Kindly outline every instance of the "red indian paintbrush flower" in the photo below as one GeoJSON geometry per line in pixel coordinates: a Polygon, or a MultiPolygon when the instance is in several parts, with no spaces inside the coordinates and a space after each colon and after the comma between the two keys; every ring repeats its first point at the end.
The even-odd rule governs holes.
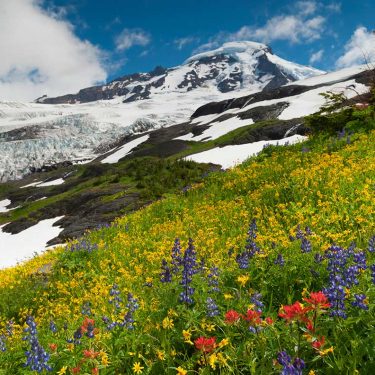
{"type": "Polygon", "coordinates": [[[260,311],[251,310],[247,310],[246,316],[244,316],[244,320],[248,321],[251,325],[257,325],[261,323],[261,317],[260,319],[261,313],[260,311]]]}
{"type": "Polygon", "coordinates": [[[204,351],[202,352],[206,353],[210,352],[214,350],[216,346],[216,337],[207,338],[202,336],[201,336],[194,341],[195,347],[199,350],[204,351]]]}
{"type": "Polygon", "coordinates": [[[310,294],[310,298],[303,298],[304,301],[310,305],[305,309],[308,309],[308,311],[312,310],[316,310],[318,309],[322,310],[331,306],[325,294],[321,291],[317,292],[311,292],[310,294]]]}
{"type": "Polygon", "coordinates": [[[241,317],[241,315],[237,312],[234,310],[229,310],[225,315],[225,323],[230,324],[237,322],[241,317]]]}
{"type": "Polygon", "coordinates": [[[308,319],[306,315],[306,314],[309,310],[308,309],[303,307],[301,303],[297,301],[292,305],[288,305],[282,306],[279,313],[279,317],[283,318],[289,322],[292,321],[297,321],[306,322],[308,319]]]}
{"type": "Polygon", "coordinates": [[[100,352],[97,352],[92,349],[88,349],[90,350],[85,350],[84,349],[83,354],[85,358],[89,358],[94,359],[99,356],[100,352]]]}
{"type": "Polygon", "coordinates": [[[319,340],[316,340],[312,342],[312,347],[316,349],[319,349],[324,345],[325,341],[325,337],[323,336],[321,336],[319,340]]]}

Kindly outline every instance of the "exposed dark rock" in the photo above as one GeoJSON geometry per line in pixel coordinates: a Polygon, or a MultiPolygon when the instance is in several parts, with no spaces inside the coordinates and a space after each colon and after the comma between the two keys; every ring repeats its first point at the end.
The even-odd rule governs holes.
{"type": "Polygon", "coordinates": [[[349,79],[354,79],[358,82],[368,84],[371,78],[375,76],[375,70],[370,71],[366,71],[356,74],[349,78],[327,82],[313,86],[291,85],[283,86],[271,89],[271,88],[249,95],[243,97],[216,102],[212,102],[202,106],[193,113],[192,118],[200,117],[201,116],[221,113],[230,109],[240,109],[250,104],[267,100],[285,98],[301,94],[308,91],[318,88],[331,85],[338,82],[345,81],[349,79]]]}
{"type": "Polygon", "coordinates": [[[222,146],[228,145],[239,144],[244,144],[261,141],[278,140],[283,138],[287,136],[291,136],[297,134],[301,135],[305,135],[309,133],[309,129],[305,126],[302,119],[294,119],[286,121],[276,120],[269,124],[262,126],[249,126],[247,130],[236,136],[231,140],[223,143],[222,146]]]}

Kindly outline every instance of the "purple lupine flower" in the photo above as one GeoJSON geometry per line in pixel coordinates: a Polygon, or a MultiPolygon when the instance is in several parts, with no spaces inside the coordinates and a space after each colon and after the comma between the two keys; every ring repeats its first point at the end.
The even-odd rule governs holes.
{"type": "Polygon", "coordinates": [[[250,299],[251,303],[255,305],[256,309],[255,310],[259,312],[261,312],[264,307],[264,305],[262,301],[261,302],[262,296],[260,293],[255,292],[251,295],[250,299]]]}
{"type": "Polygon", "coordinates": [[[0,350],[1,352],[5,352],[6,350],[6,337],[4,335],[0,335],[0,350]]]}
{"type": "Polygon", "coordinates": [[[112,297],[114,297],[109,299],[109,303],[114,305],[116,311],[121,309],[121,305],[122,299],[120,296],[120,291],[118,285],[115,283],[114,282],[110,291],[110,296],[112,297]]]}
{"type": "Polygon", "coordinates": [[[216,293],[220,292],[219,283],[218,277],[219,277],[219,268],[214,266],[210,268],[210,272],[207,277],[208,277],[208,284],[210,287],[211,288],[207,291],[210,293],[216,293]]]}
{"type": "Polygon", "coordinates": [[[245,250],[241,253],[236,256],[236,262],[237,262],[240,269],[246,269],[249,267],[249,263],[250,259],[254,257],[257,252],[258,254],[261,250],[257,245],[255,241],[256,237],[257,239],[257,233],[256,235],[257,229],[256,221],[257,220],[253,219],[250,224],[249,229],[247,233],[247,237],[246,241],[245,250]]]}
{"type": "Polygon", "coordinates": [[[193,298],[191,297],[194,293],[194,288],[190,285],[192,281],[193,275],[197,273],[197,265],[196,254],[192,239],[189,239],[189,243],[187,248],[184,253],[182,261],[182,278],[180,283],[183,287],[183,291],[180,294],[179,298],[181,302],[189,304],[193,304],[194,302],[193,298]]]}
{"type": "Polygon", "coordinates": [[[275,265],[278,265],[282,267],[285,265],[285,261],[281,253],[280,252],[277,256],[277,257],[274,262],[275,265]]]}
{"type": "Polygon", "coordinates": [[[91,253],[94,251],[98,250],[98,246],[96,243],[92,243],[84,238],[79,241],[79,242],[72,244],[68,247],[67,248],[68,251],[75,252],[80,252],[78,251],[84,252],[91,253]]]}
{"type": "Polygon", "coordinates": [[[296,229],[295,239],[301,240],[301,249],[302,253],[307,253],[311,252],[312,248],[311,242],[309,241],[307,237],[311,235],[312,233],[311,229],[307,226],[306,225],[305,231],[302,231],[301,227],[299,224],[296,229]]]}
{"type": "Polygon", "coordinates": [[[133,294],[129,292],[127,298],[127,304],[126,306],[128,310],[124,317],[124,319],[120,326],[125,327],[130,330],[134,329],[134,324],[135,320],[134,319],[134,315],[135,311],[139,308],[138,299],[134,298],[133,294]]]}
{"type": "Polygon", "coordinates": [[[82,337],[83,336],[82,329],[80,326],[74,333],[73,336],[74,340],[71,341],[73,341],[75,345],[79,345],[81,344],[81,340],[80,340],[82,337]]]}
{"type": "Polygon", "coordinates": [[[355,301],[351,302],[352,306],[360,308],[364,310],[368,310],[368,304],[366,304],[366,295],[364,294],[354,294],[355,301]]]}
{"type": "Polygon", "coordinates": [[[363,270],[367,269],[366,260],[366,256],[364,251],[360,252],[354,253],[353,257],[353,261],[356,263],[359,269],[363,270]]]}
{"type": "Polygon", "coordinates": [[[328,298],[331,304],[330,316],[337,316],[341,317],[345,319],[347,317],[345,311],[345,289],[344,289],[347,285],[342,275],[346,272],[346,267],[348,260],[348,254],[343,248],[333,245],[328,250],[326,256],[328,260],[327,270],[329,271],[329,276],[328,287],[324,288],[323,291],[328,298]]]}
{"type": "MultiPolygon", "coordinates": [[[[323,291],[327,296],[331,304],[331,308],[330,315],[346,318],[345,307],[345,288],[349,288],[359,283],[358,276],[362,270],[367,269],[365,252],[355,252],[355,245],[353,242],[347,250],[334,245],[329,248],[326,255],[328,262],[327,270],[329,271],[329,276],[328,287],[323,289],[323,291]]],[[[360,300],[357,300],[352,303],[356,306],[363,308],[360,300]]]]}
{"type": "Polygon", "coordinates": [[[168,283],[172,281],[172,273],[167,261],[164,258],[162,261],[160,277],[160,281],[163,283],[168,283]]]}
{"type": "Polygon", "coordinates": [[[51,320],[49,326],[50,329],[52,333],[56,333],[57,331],[57,327],[53,320],[51,320]]]}
{"type": "Polygon", "coordinates": [[[341,129],[343,130],[337,132],[338,136],[338,139],[340,139],[344,138],[346,134],[346,130],[345,129],[341,129]]]}
{"type": "Polygon", "coordinates": [[[375,252],[375,235],[373,236],[369,239],[368,246],[368,251],[371,253],[375,252]]]}
{"type": "Polygon", "coordinates": [[[220,312],[218,307],[215,301],[210,297],[208,297],[206,301],[207,315],[208,317],[212,317],[220,315],[220,312]]]}
{"type": "Polygon", "coordinates": [[[286,351],[282,351],[278,353],[277,360],[280,365],[285,366],[291,363],[291,358],[287,353],[286,351]]]}
{"type": "Polygon", "coordinates": [[[86,302],[82,305],[81,312],[81,314],[87,316],[91,316],[92,312],[91,309],[91,303],[88,301],[86,302]]]}
{"type": "Polygon", "coordinates": [[[297,359],[296,357],[293,363],[293,367],[298,371],[300,371],[300,374],[302,374],[302,371],[305,367],[305,363],[302,359],[297,357],[297,359]]]}
{"type": "Polygon", "coordinates": [[[298,239],[303,239],[305,236],[301,229],[300,225],[298,223],[297,229],[296,227],[296,231],[295,238],[298,239]]]}
{"type": "Polygon", "coordinates": [[[278,363],[283,366],[283,368],[280,374],[281,375],[302,375],[303,373],[303,368],[305,368],[305,362],[301,359],[296,357],[292,365],[292,361],[291,357],[285,352],[287,351],[283,351],[278,354],[277,359],[278,363]]]}
{"type": "Polygon", "coordinates": [[[374,264],[370,266],[372,281],[374,285],[375,283],[375,264],[374,264]]]}
{"type": "Polygon", "coordinates": [[[95,330],[94,326],[90,321],[87,325],[87,329],[86,336],[89,338],[94,338],[94,330],[95,330]]]}
{"type": "Polygon", "coordinates": [[[29,367],[32,371],[36,371],[40,373],[44,370],[48,371],[52,371],[51,367],[48,363],[50,356],[42,346],[39,342],[38,338],[37,327],[33,317],[29,315],[26,320],[27,327],[23,331],[28,334],[22,339],[29,342],[30,348],[29,350],[25,352],[26,360],[25,367],[29,367]]]}
{"type": "Polygon", "coordinates": [[[302,253],[307,253],[311,252],[312,248],[311,242],[305,237],[303,237],[301,243],[301,249],[302,253]]]}
{"type": "Polygon", "coordinates": [[[172,250],[171,258],[172,258],[171,262],[172,266],[171,268],[171,272],[176,275],[178,274],[182,265],[181,247],[180,240],[177,238],[176,237],[172,250]]]}
{"type": "Polygon", "coordinates": [[[315,253],[314,258],[314,259],[316,263],[320,263],[324,260],[324,256],[319,253],[315,253]]]}

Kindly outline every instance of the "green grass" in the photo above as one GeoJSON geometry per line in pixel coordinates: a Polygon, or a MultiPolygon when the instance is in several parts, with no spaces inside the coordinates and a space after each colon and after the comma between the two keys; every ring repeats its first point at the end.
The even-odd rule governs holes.
{"type": "Polygon", "coordinates": [[[112,226],[91,232],[71,250],[58,250],[14,268],[0,272],[0,325],[8,349],[0,355],[0,369],[6,374],[33,374],[22,365],[28,345],[22,338],[25,320],[30,314],[36,318],[40,343],[51,355],[49,362],[55,373],[80,367],[80,373],[89,374],[97,367],[101,374],[185,374],[280,374],[282,366],[277,360],[279,352],[285,350],[293,359],[302,358],[306,364],[302,374],[373,374],[375,359],[375,289],[371,267],[375,262],[375,254],[369,246],[369,240],[375,233],[375,165],[375,130],[358,128],[359,132],[347,139],[327,134],[315,135],[303,144],[281,147],[269,147],[240,166],[224,173],[212,173],[204,181],[178,193],[172,193],[168,190],[172,180],[181,181],[196,170],[191,164],[175,166],[172,162],[150,164],[149,158],[133,162],[131,177],[145,185],[152,184],[149,175],[160,176],[155,183],[164,186],[165,198],[116,220],[112,226]],[[330,317],[331,307],[318,307],[303,311],[299,316],[292,316],[288,324],[278,313],[299,300],[308,309],[312,304],[305,300],[329,286],[329,259],[325,255],[333,243],[342,248],[341,253],[347,255],[345,266],[358,266],[355,276],[359,281],[346,287],[344,304],[348,318],[330,317]],[[180,241],[182,254],[194,245],[199,265],[191,280],[193,304],[182,303],[179,295],[187,291],[181,284],[183,274],[180,267],[169,284],[161,282],[162,265],[172,267],[172,249],[177,237],[180,241]],[[87,327],[89,316],[96,329],[94,339],[83,335],[79,343],[68,343],[79,327],[87,327]],[[258,247],[247,268],[239,268],[237,258],[254,245],[258,247]],[[109,331],[106,321],[121,323],[130,312],[135,320],[133,329],[117,326],[109,331]],[[301,251],[301,240],[291,240],[299,226],[312,251],[301,251]],[[207,298],[212,298],[218,306],[219,315],[208,317],[207,298]],[[216,340],[216,346],[202,351],[197,343],[205,339],[216,340]],[[356,296],[366,295],[365,309],[353,306],[356,296]],[[226,315],[231,309],[243,315],[229,323],[226,315]],[[260,316],[256,318],[254,295],[263,303],[260,316]],[[7,321],[14,319],[14,335],[9,337],[6,330],[7,321]],[[108,301],[116,295],[122,298],[117,309],[108,301]],[[366,256],[367,268],[360,266],[357,257],[366,256]],[[53,334],[49,329],[51,319],[59,330],[53,334]],[[41,273],[41,267],[46,264],[52,266],[50,271],[41,273]],[[213,279],[221,291],[211,291],[213,279]],[[352,253],[347,250],[353,241],[357,242],[352,253]],[[285,265],[276,264],[280,254],[285,265]],[[256,218],[257,229],[249,227],[256,218]],[[138,300],[136,307],[130,293],[138,300]],[[304,229],[310,227],[312,234],[304,229]]]}

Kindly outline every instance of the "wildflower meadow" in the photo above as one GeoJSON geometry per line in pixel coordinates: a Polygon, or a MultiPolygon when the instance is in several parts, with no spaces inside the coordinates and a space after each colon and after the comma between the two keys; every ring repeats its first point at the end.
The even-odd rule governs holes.
{"type": "Polygon", "coordinates": [[[111,226],[87,233],[85,237],[12,268],[0,271],[0,374],[224,374],[375,374],[375,332],[374,328],[375,266],[375,130],[367,129],[344,135],[314,134],[306,142],[297,145],[265,148],[261,154],[230,170],[210,174],[203,183],[194,185],[178,194],[172,194],[136,212],[117,219],[111,226]]]}

